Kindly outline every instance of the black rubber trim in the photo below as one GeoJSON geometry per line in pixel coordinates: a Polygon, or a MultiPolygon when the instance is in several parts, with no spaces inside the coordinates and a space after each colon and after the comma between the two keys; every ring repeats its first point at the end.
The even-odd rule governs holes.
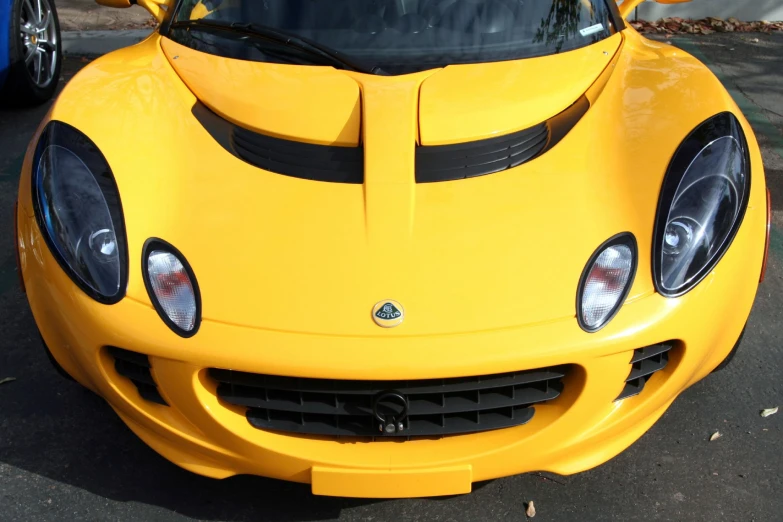
{"type": "Polygon", "coordinates": [[[730,112],[722,112],[704,121],[693,130],[678,148],[667,170],[662,186],[658,202],[654,227],[652,251],[652,267],[654,284],[657,292],[665,297],[672,298],[681,297],[697,286],[712,270],[720,261],[731,246],[744,220],[750,197],[752,168],[747,140],[741,125],[735,115],[730,112]],[[677,292],[669,292],[661,287],[661,263],[664,234],[670,207],[677,190],[690,165],[703,148],[713,141],[728,136],[736,138],[743,150],[745,157],[745,171],[746,184],[743,199],[740,203],[740,212],[719,253],[699,271],[690,283],[677,292]]]}
{"type": "Polygon", "coordinates": [[[74,382],[76,382],[74,378],[62,367],[51,352],[42,335],[39,330],[39,336],[42,345],[49,361],[58,374],[67,380],[74,382]]]}
{"type": "Polygon", "coordinates": [[[561,141],[584,115],[591,106],[586,96],[582,96],[576,102],[560,113],[547,121],[521,131],[506,135],[482,140],[447,145],[421,146],[416,147],[416,183],[424,183],[450,181],[486,175],[516,167],[530,161],[547,152],[561,141]]]}
{"type": "Polygon", "coordinates": [[[621,15],[616,0],[606,0],[610,14],[611,20],[614,26],[614,29],[618,32],[624,30],[626,26],[625,21],[621,15]]]}
{"type": "Polygon", "coordinates": [[[746,327],[743,327],[743,329],[735,344],[730,352],[727,356],[711,373],[715,373],[721,371],[727,367],[731,363],[735,357],[739,349],[743,339],[746,331],[746,327]]]}
{"type": "Polygon", "coordinates": [[[189,338],[193,336],[198,332],[201,323],[202,305],[200,290],[197,279],[193,270],[186,258],[178,249],[169,243],[159,238],[150,238],[145,243],[142,250],[141,269],[143,280],[149,297],[156,311],[165,324],[175,333],[184,338],[189,338]],[[166,251],[174,255],[182,264],[192,284],[196,303],[196,315],[193,329],[189,331],[182,329],[169,318],[156,297],[149,278],[148,269],[148,258],[153,250],[161,250],[166,251]]]}
{"type": "Polygon", "coordinates": [[[612,237],[599,246],[589,259],[583,270],[579,281],[576,299],[576,312],[578,324],[585,332],[594,333],[605,327],[617,314],[622,307],[633,285],[638,266],[638,246],[634,235],[629,232],[623,232],[612,237]],[[582,298],[586,280],[593,265],[602,252],[608,248],[615,245],[625,245],[630,247],[633,258],[633,265],[629,279],[621,295],[612,311],[607,317],[605,321],[596,327],[591,328],[584,324],[582,317],[582,298]]]}
{"type": "Polygon", "coordinates": [[[98,302],[108,305],[116,304],[125,296],[128,279],[128,253],[124,219],[119,191],[110,166],[98,147],[88,136],[69,124],[52,119],[47,125],[41,134],[35,150],[31,176],[31,195],[35,218],[39,229],[50,252],[67,275],[83,292],[98,302]],[[38,171],[42,153],[50,145],[62,146],[73,153],[83,162],[96,181],[107,204],[114,228],[120,262],[120,283],[117,293],[107,296],[96,291],[85,282],[68,264],[61,255],[50,235],[42,214],[38,184],[38,171]]]}

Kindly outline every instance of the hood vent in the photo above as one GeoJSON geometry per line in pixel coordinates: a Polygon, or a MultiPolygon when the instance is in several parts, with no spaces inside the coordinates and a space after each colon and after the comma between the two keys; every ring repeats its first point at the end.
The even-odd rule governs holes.
{"type": "Polygon", "coordinates": [[[546,122],[512,134],[471,142],[447,145],[431,146],[419,146],[416,150],[416,182],[421,183],[456,180],[496,173],[526,163],[558,144],[588,110],[590,105],[586,97],[582,96],[579,100],[564,111],[546,122]]]}

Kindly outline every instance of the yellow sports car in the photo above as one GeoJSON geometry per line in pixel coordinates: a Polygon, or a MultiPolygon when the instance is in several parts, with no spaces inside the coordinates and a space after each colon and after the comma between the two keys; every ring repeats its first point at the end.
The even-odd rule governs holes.
{"type": "MultiPolygon", "coordinates": [[[[638,0],[462,0],[136,0],[157,17],[161,25],[143,43],[105,55],[84,68],[65,88],[32,140],[23,165],[18,201],[16,239],[22,284],[54,365],[107,401],[128,426],[157,452],[188,470],[215,478],[252,474],[311,484],[314,494],[365,497],[435,496],[470,492],[473,482],[532,471],[572,474],[597,466],[621,452],[648,430],[681,392],[729,360],[740,340],[763,273],[770,209],[759,147],[747,120],[710,70],[684,51],[643,38],[623,21],[638,0]]],[[[130,7],[130,0],[99,0],[115,7],[130,7]]]]}

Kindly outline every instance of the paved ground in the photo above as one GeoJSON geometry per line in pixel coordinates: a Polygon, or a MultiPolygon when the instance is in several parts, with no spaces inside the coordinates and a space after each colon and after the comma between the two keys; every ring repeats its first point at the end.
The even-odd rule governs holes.
{"type": "Polygon", "coordinates": [[[62,31],[137,29],[155,26],[155,21],[145,9],[139,6],[123,9],[100,6],[93,0],[55,0],[62,31]]]}
{"type": "MultiPolygon", "coordinates": [[[[0,112],[0,377],[14,376],[17,380],[0,386],[0,520],[223,520],[227,521],[290,520],[524,520],[524,501],[535,499],[539,521],[647,520],[774,521],[783,518],[783,451],[783,413],[762,420],[760,409],[783,404],[783,349],[783,115],[783,35],[717,36],[675,42],[707,57],[743,106],[759,135],[774,194],[776,222],[769,278],[761,288],[743,346],[732,366],[689,389],[645,436],[622,455],[594,470],[572,477],[526,475],[479,484],[471,495],[443,499],[372,501],[311,497],[308,487],[252,477],[239,477],[220,482],[198,477],[169,464],[133,436],[100,399],[57,377],[43,354],[24,296],[17,290],[11,251],[11,206],[16,190],[20,154],[47,107],[25,112],[0,112]],[[724,435],[713,443],[706,439],[717,429],[724,435]]],[[[65,63],[65,80],[84,64],[72,58],[65,63]]]]}

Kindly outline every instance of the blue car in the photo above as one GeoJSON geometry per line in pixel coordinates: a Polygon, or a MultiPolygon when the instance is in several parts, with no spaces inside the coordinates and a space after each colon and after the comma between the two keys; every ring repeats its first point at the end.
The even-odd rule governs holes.
{"type": "Polygon", "coordinates": [[[0,0],[0,104],[15,106],[40,104],[50,99],[55,93],[58,85],[62,60],[59,25],[54,0],[0,0]]]}

